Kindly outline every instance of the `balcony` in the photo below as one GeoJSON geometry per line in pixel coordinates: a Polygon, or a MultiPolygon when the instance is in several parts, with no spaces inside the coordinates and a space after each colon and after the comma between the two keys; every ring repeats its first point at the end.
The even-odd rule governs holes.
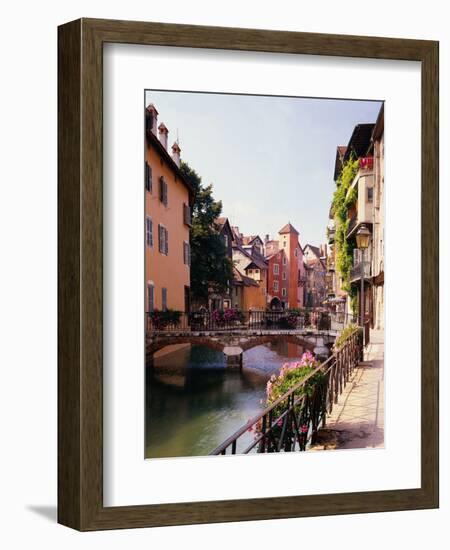
{"type": "Polygon", "coordinates": [[[369,156],[371,157],[361,157],[359,160],[359,166],[360,170],[366,171],[369,170],[373,170],[373,165],[374,161],[373,156],[369,156]]]}
{"type": "MultiPolygon", "coordinates": [[[[351,237],[356,234],[357,231],[361,224],[364,224],[370,228],[371,228],[373,220],[373,193],[374,179],[373,172],[369,167],[363,168],[365,169],[360,168],[351,187],[357,188],[357,198],[354,206],[351,210],[349,218],[350,218],[347,233],[347,237],[351,237]]],[[[366,166],[370,166],[369,162],[366,166]]]]}
{"type": "MultiPolygon", "coordinates": [[[[350,271],[350,281],[353,282],[357,281],[361,279],[361,263],[357,263],[350,271]]],[[[364,265],[364,279],[370,279],[372,275],[371,271],[371,262],[365,260],[364,265]]]]}

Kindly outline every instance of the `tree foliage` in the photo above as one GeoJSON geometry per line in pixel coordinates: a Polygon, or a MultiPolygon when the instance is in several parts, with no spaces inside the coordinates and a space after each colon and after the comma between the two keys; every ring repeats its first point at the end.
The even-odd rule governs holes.
{"type": "Polygon", "coordinates": [[[337,183],[337,187],[333,197],[332,205],[335,221],[335,225],[336,231],[335,236],[336,248],[337,252],[336,259],[336,268],[343,282],[342,286],[343,290],[351,293],[350,276],[350,272],[353,262],[352,256],[354,247],[347,239],[347,234],[350,221],[348,217],[348,209],[355,201],[357,197],[357,193],[356,189],[349,190],[352,182],[358,170],[359,164],[359,160],[351,157],[344,165],[337,183]]]}
{"type": "Polygon", "coordinates": [[[185,162],[181,162],[181,171],[194,188],[195,194],[195,200],[192,211],[192,225],[190,233],[191,261],[191,292],[193,300],[206,303],[208,299],[209,294],[214,293],[222,294],[227,292],[232,278],[232,263],[228,257],[226,248],[223,240],[219,234],[219,229],[216,222],[222,211],[222,202],[214,200],[212,184],[203,187],[201,176],[185,162]]]}

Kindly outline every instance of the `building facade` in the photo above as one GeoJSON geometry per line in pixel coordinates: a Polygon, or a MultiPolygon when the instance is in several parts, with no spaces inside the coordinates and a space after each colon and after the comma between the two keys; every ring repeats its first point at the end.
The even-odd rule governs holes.
{"type": "Polygon", "coordinates": [[[384,107],[382,107],[378,116],[372,135],[372,145],[371,152],[373,153],[374,175],[373,209],[372,212],[373,218],[372,261],[372,288],[373,296],[372,300],[373,306],[373,327],[376,329],[384,329],[384,107]]]}
{"type": "Polygon", "coordinates": [[[266,258],[268,263],[268,285],[267,289],[268,299],[268,308],[272,310],[286,309],[288,292],[287,263],[287,257],[283,249],[274,252],[266,258]]]}
{"type": "MultiPolygon", "coordinates": [[[[346,239],[349,249],[353,251],[352,264],[350,271],[350,293],[342,292],[342,277],[337,272],[335,259],[339,253],[335,240],[335,223],[331,219],[327,230],[330,253],[330,259],[327,265],[327,279],[333,281],[333,289],[328,288],[328,294],[337,300],[344,295],[347,299],[346,308],[347,312],[351,312],[360,319],[362,300],[364,305],[364,322],[378,329],[384,327],[384,160],[384,109],[382,105],[375,123],[359,124],[355,127],[347,147],[337,147],[334,178],[337,186],[339,182],[339,177],[346,162],[353,158],[358,160],[356,173],[347,192],[347,226],[346,239]],[[368,247],[363,251],[357,248],[357,237],[362,228],[368,231],[368,247]],[[361,287],[365,291],[361,295],[361,287]],[[353,302],[352,296],[357,297],[353,302]]],[[[330,211],[330,219],[334,213],[330,211]]]]}
{"type": "Polygon", "coordinates": [[[249,298],[245,300],[245,310],[265,310],[267,303],[267,289],[268,265],[264,257],[259,251],[262,246],[262,241],[256,239],[253,244],[249,243],[249,238],[242,236],[235,227],[233,232],[234,237],[233,244],[233,263],[236,270],[244,277],[252,280],[257,284],[257,288],[253,285],[246,287],[246,291],[249,298]],[[244,241],[248,244],[243,245],[244,241]]]}
{"type": "Polygon", "coordinates": [[[300,308],[304,307],[304,289],[306,281],[306,276],[302,248],[299,242],[299,232],[288,222],[278,233],[278,240],[270,240],[268,235],[266,235],[264,246],[266,260],[270,263],[267,293],[268,305],[271,309],[279,306],[278,301],[281,301],[280,307],[285,308],[300,308]],[[280,269],[279,274],[273,271],[280,269]]]}
{"type": "Polygon", "coordinates": [[[306,307],[312,307],[316,308],[322,306],[327,297],[328,291],[326,277],[327,270],[326,265],[327,260],[326,245],[322,245],[318,247],[308,244],[303,249],[303,253],[306,277],[305,292],[304,303],[306,307]]]}
{"type": "Polygon", "coordinates": [[[174,309],[181,311],[190,311],[190,253],[189,234],[191,222],[191,209],[194,198],[193,189],[180,170],[180,149],[178,143],[174,143],[169,154],[168,145],[168,130],[162,122],[158,127],[158,112],[153,104],[149,104],[145,112],[145,218],[145,253],[146,311],[174,309]]]}

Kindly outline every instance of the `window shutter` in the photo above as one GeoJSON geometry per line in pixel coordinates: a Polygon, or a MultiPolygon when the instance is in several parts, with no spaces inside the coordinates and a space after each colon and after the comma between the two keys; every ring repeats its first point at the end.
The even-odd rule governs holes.
{"type": "Polygon", "coordinates": [[[158,226],[158,249],[161,254],[162,251],[162,229],[163,229],[159,223],[158,226]]]}
{"type": "Polygon", "coordinates": [[[165,254],[168,255],[169,248],[168,247],[168,230],[164,228],[165,236],[165,254]]]}
{"type": "Polygon", "coordinates": [[[164,205],[167,206],[168,204],[168,189],[167,182],[164,181],[164,205]]]}
{"type": "Polygon", "coordinates": [[[183,219],[185,224],[187,225],[191,225],[191,211],[189,205],[188,205],[184,203],[183,206],[183,219]]]}
{"type": "Polygon", "coordinates": [[[186,264],[187,264],[187,257],[186,244],[187,243],[183,242],[183,263],[186,264]]]}
{"type": "Polygon", "coordinates": [[[145,162],[145,187],[147,191],[151,192],[152,190],[152,171],[151,166],[147,163],[149,162],[145,162]]]}
{"type": "Polygon", "coordinates": [[[360,250],[356,248],[353,251],[353,265],[355,266],[359,264],[361,260],[361,257],[360,250]]]}
{"type": "Polygon", "coordinates": [[[150,312],[154,310],[154,286],[150,284],[148,286],[148,311],[150,311],[150,312]]]}
{"type": "Polygon", "coordinates": [[[147,217],[146,220],[146,242],[147,246],[151,247],[153,245],[152,232],[152,223],[151,218],[147,217]]]}
{"type": "Polygon", "coordinates": [[[164,180],[162,176],[159,181],[159,198],[160,202],[164,202],[164,180]]]}

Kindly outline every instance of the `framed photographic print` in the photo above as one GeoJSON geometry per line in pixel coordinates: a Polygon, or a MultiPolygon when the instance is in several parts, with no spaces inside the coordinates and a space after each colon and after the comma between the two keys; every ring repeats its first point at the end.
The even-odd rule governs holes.
{"type": "Polygon", "coordinates": [[[59,27],[59,245],[58,522],[82,531],[427,508],[438,507],[438,46],[437,42],[88,19],[81,19],[59,27]]]}

